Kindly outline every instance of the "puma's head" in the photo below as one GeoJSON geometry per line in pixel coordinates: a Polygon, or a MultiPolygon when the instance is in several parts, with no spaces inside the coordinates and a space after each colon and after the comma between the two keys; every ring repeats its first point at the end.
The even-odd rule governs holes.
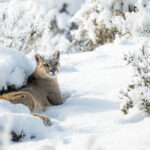
{"type": "Polygon", "coordinates": [[[40,55],[38,54],[35,55],[35,59],[37,63],[36,73],[37,73],[40,78],[45,78],[43,79],[50,78],[55,78],[57,75],[60,69],[60,62],[59,64],[60,53],[61,52],[58,51],[54,52],[54,53],[51,59],[46,59],[40,55]]]}

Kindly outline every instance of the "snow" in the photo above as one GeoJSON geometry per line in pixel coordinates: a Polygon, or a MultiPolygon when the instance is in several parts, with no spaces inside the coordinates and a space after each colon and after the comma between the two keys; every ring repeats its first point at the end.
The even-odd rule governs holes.
{"type": "Polygon", "coordinates": [[[20,143],[9,143],[5,149],[18,150],[23,149],[34,150],[74,150],[78,149],[87,150],[97,150],[102,149],[106,150],[113,149],[120,149],[124,150],[129,149],[143,150],[149,149],[150,144],[149,140],[150,136],[149,131],[149,125],[150,121],[147,114],[139,112],[139,110],[131,110],[132,112],[125,116],[121,113],[120,108],[119,91],[128,85],[132,74],[132,69],[126,66],[125,62],[123,60],[124,53],[128,53],[130,49],[136,49],[139,45],[139,43],[135,41],[130,41],[130,43],[124,40],[117,41],[113,44],[102,46],[91,52],[72,54],[61,54],[61,71],[58,77],[63,96],[66,99],[63,105],[47,107],[44,112],[38,112],[51,118],[52,123],[52,127],[46,127],[40,119],[30,115],[28,108],[20,104],[14,105],[4,101],[0,101],[0,109],[7,109],[9,112],[2,111],[0,117],[1,122],[10,117],[11,119],[11,124],[10,129],[18,133],[24,130],[25,136],[20,143]],[[29,138],[34,135],[34,140],[29,138]]]}
{"type": "Polygon", "coordinates": [[[9,124],[9,131],[14,131],[18,136],[22,131],[25,135],[25,136],[23,140],[27,141],[31,139],[31,137],[38,137],[38,139],[45,137],[44,134],[46,132],[47,132],[46,128],[42,120],[37,117],[34,117],[30,115],[30,112],[28,108],[21,104],[14,105],[9,102],[2,100],[0,102],[0,108],[1,112],[0,117],[0,128],[4,129],[6,125],[9,124]],[[40,127],[40,131],[39,129],[40,127]]]}
{"type": "Polygon", "coordinates": [[[2,48],[1,46],[0,51],[0,85],[0,90],[4,89],[6,90],[8,86],[14,85],[17,89],[18,88],[25,84],[28,77],[33,72],[33,68],[32,65],[26,56],[20,52],[17,51],[17,50],[9,48],[2,48]]]}

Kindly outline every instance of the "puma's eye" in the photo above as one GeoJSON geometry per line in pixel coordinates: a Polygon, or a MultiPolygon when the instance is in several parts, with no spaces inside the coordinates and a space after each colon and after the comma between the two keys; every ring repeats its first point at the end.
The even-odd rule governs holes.
{"type": "Polygon", "coordinates": [[[50,66],[47,64],[43,64],[45,65],[43,66],[48,68],[50,66]]]}

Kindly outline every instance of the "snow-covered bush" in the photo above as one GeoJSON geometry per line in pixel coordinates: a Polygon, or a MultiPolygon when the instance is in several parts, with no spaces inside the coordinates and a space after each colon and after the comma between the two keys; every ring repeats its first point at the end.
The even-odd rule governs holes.
{"type": "Polygon", "coordinates": [[[150,13],[150,4],[148,0],[147,1],[143,0],[109,0],[87,0],[82,6],[82,7],[76,14],[72,19],[72,21],[80,23],[79,24],[79,28],[73,32],[72,33],[74,39],[70,47],[76,50],[77,51],[84,51],[93,50],[94,48],[109,42],[113,42],[116,34],[120,36],[131,37],[145,35],[150,35],[150,25],[149,21],[150,17],[149,11],[150,13]]]}
{"type": "Polygon", "coordinates": [[[126,60],[128,64],[132,65],[132,66],[134,70],[134,75],[132,79],[132,81],[124,91],[121,91],[121,111],[125,114],[129,113],[131,108],[133,108],[135,107],[150,114],[150,49],[148,46],[144,46],[139,50],[134,52],[129,54],[130,55],[125,55],[125,60],[126,60]]]}
{"type": "Polygon", "coordinates": [[[69,32],[74,28],[74,24],[68,22],[68,21],[71,17],[77,11],[84,0],[79,0],[81,1],[76,0],[72,1],[66,0],[42,0],[44,1],[36,0],[31,0],[33,1],[28,0],[22,1],[18,0],[15,0],[7,2],[7,1],[0,4],[0,46],[7,47],[15,48],[21,51],[25,51],[27,53],[31,51],[32,50],[38,51],[39,50],[49,50],[47,51],[53,50],[58,47],[59,47],[59,43],[64,43],[63,38],[70,40],[71,37],[69,32]],[[74,4],[77,4],[75,8],[74,4]]]}
{"type": "MultiPolygon", "coordinates": [[[[43,30],[42,23],[39,23],[40,19],[38,13],[35,17],[34,15],[29,8],[29,6],[25,5],[25,2],[17,2],[19,3],[12,1],[14,2],[7,3],[3,3],[1,4],[0,17],[0,46],[3,47],[8,47],[15,48],[21,51],[25,51],[33,49],[33,46],[35,46],[38,38],[41,36],[43,30]]],[[[36,7],[34,6],[33,6],[30,4],[32,7],[36,7]]]]}

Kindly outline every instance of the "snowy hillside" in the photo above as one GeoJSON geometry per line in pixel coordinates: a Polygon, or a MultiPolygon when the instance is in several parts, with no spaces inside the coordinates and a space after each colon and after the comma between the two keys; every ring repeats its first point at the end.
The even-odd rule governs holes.
{"type": "Polygon", "coordinates": [[[150,68],[150,47],[149,40],[150,32],[149,24],[150,0],[123,0],[60,0],[6,0],[0,0],[0,94],[10,88],[17,89],[25,85],[28,78],[33,72],[36,66],[35,54],[38,53],[47,58],[50,58],[53,51],[60,50],[61,53],[60,58],[61,69],[58,75],[58,80],[64,102],[62,105],[46,107],[43,112],[36,110],[35,112],[51,118],[52,126],[45,126],[41,119],[30,114],[30,110],[25,106],[21,104],[11,104],[10,102],[0,99],[0,150],[150,150],[150,132],[149,128],[150,120],[150,68]]]}

